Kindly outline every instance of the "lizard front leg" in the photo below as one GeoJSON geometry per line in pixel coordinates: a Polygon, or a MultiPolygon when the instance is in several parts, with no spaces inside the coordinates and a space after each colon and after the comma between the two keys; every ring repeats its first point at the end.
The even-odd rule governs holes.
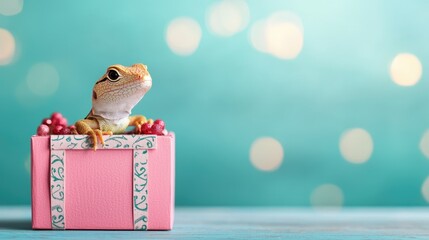
{"type": "Polygon", "coordinates": [[[112,135],[111,131],[106,132],[102,132],[99,128],[99,123],[95,120],[89,119],[85,119],[79,121],[75,123],[76,131],[79,134],[89,135],[93,143],[93,147],[95,151],[96,150],[98,141],[97,142],[97,138],[98,138],[101,144],[104,145],[104,140],[102,136],[104,134],[112,135]]]}
{"type": "Polygon", "coordinates": [[[136,130],[136,131],[139,135],[141,132],[141,125],[142,125],[147,122],[149,122],[153,123],[153,120],[151,119],[147,119],[145,116],[141,115],[138,115],[134,116],[130,116],[129,119],[130,121],[129,126],[134,126],[136,130]]]}

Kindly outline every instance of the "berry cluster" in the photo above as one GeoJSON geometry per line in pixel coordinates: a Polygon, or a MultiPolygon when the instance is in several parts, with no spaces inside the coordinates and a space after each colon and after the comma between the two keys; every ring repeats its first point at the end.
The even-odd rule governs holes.
{"type": "Polygon", "coordinates": [[[45,118],[39,126],[37,130],[37,135],[40,136],[44,136],[52,134],[61,135],[67,135],[72,134],[75,130],[75,126],[67,126],[67,119],[63,117],[61,113],[56,112],[52,114],[50,118],[45,118]]]}
{"type": "Polygon", "coordinates": [[[141,125],[140,132],[144,134],[165,135],[167,135],[167,131],[165,128],[165,123],[163,120],[159,119],[158,119],[154,121],[149,121],[141,125]]]}

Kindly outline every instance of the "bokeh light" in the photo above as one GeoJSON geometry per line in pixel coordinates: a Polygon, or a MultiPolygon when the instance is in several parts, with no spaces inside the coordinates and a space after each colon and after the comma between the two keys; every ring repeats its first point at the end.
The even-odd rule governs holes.
{"type": "Polygon", "coordinates": [[[282,12],[275,12],[266,19],[259,20],[254,23],[250,31],[250,40],[254,48],[262,52],[270,54],[281,59],[294,59],[299,55],[303,47],[304,36],[303,35],[303,26],[298,16],[292,13],[280,11],[282,12]]]}
{"type": "Polygon", "coordinates": [[[373,141],[371,136],[365,129],[359,128],[351,129],[343,133],[340,139],[339,145],[340,151],[344,159],[352,163],[360,164],[365,162],[369,160],[373,151],[373,141]]]}
{"type": "Polygon", "coordinates": [[[269,137],[263,137],[259,138],[252,143],[250,150],[250,160],[254,167],[260,170],[265,171],[273,171],[279,168],[283,160],[284,152],[282,145],[276,139],[269,137]]]}
{"type": "Polygon", "coordinates": [[[37,63],[32,66],[27,75],[26,82],[29,89],[32,93],[38,96],[43,96],[43,97],[52,95],[56,92],[59,86],[59,75],[55,67],[50,64],[46,63],[37,63]]]}
{"type": "Polygon", "coordinates": [[[266,24],[266,20],[257,20],[252,26],[250,30],[250,40],[254,48],[259,51],[265,53],[269,52],[268,51],[266,35],[266,28],[267,28],[266,24]]]}
{"type": "Polygon", "coordinates": [[[5,65],[11,63],[15,54],[15,40],[13,36],[8,30],[0,28],[0,65],[5,65]]]}
{"type": "Polygon", "coordinates": [[[419,59],[415,55],[408,53],[401,53],[396,55],[391,64],[390,69],[390,74],[393,81],[397,84],[401,86],[412,86],[418,83],[421,78],[422,74],[422,65],[419,59]]]}
{"type": "Polygon", "coordinates": [[[206,21],[210,31],[217,35],[224,36],[231,36],[243,30],[247,26],[249,19],[249,9],[246,1],[242,0],[221,0],[223,1],[216,2],[210,7],[206,15],[206,21]]]}
{"type": "Polygon", "coordinates": [[[311,205],[316,208],[323,208],[328,207],[331,209],[340,209],[342,206],[344,202],[344,196],[342,190],[337,186],[333,184],[328,183],[319,186],[312,192],[310,202],[311,200],[311,205]]]}
{"type": "Polygon", "coordinates": [[[175,19],[170,22],[167,28],[166,36],[166,40],[169,47],[173,52],[179,55],[186,56],[193,54],[197,49],[199,45],[201,38],[201,34],[202,36],[200,25],[194,20],[190,18],[186,17],[181,17],[175,19]]]}
{"type": "Polygon", "coordinates": [[[423,134],[421,138],[419,146],[420,150],[425,157],[428,158],[429,158],[429,129],[423,133],[423,134]]]}
{"type": "Polygon", "coordinates": [[[422,185],[421,190],[422,195],[425,200],[425,201],[429,203],[429,175],[424,181],[422,185]]]}
{"type": "Polygon", "coordinates": [[[12,16],[17,14],[21,12],[23,8],[23,0],[0,0],[0,14],[7,16],[12,16]]]}

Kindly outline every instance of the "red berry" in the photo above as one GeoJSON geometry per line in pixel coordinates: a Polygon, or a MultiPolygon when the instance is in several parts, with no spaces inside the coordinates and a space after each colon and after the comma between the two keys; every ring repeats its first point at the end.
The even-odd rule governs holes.
{"type": "Polygon", "coordinates": [[[44,136],[49,135],[50,129],[48,128],[50,127],[44,124],[42,124],[38,127],[37,131],[37,135],[40,136],[44,136]]]}
{"type": "Polygon", "coordinates": [[[144,134],[150,134],[152,125],[149,123],[147,122],[141,125],[141,132],[144,134]]]}
{"type": "Polygon", "coordinates": [[[164,134],[161,132],[163,132],[164,128],[162,125],[156,124],[154,123],[152,127],[151,126],[151,130],[152,134],[160,135],[164,134]]]}
{"type": "Polygon", "coordinates": [[[42,124],[49,126],[52,124],[52,120],[49,118],[45,118],[44,120],[43,118],[42,124]]]}
{"type": "Polygon", "coordinates": [[[62,114],[58,112],[54,112],[51,116],[51,118],[52,120],[57,119],[63,118],[62,114]]]}
{"type": "Polygon", "coordinates": [[[165,127],[165,122],[163,120],[159,119],[158,119],[154,121],[154,126],[156,124],[161,125],[164,129],[165,127]]]}
{"type": "Polygon", "coordinates": [[[70,135],[71,133],[71,132],[70,128],[66,127],[65,127],[61,129],[60,134],[65,135],[70,135]]]}
{"type": "Polygon", "coordinates": [[[61,125],[66,126],[67,124],[67,119],[63,117],[61,113],[57,113],[57,112],[51,115],[52,124],[55,125],[61,125]]]}
{"type": "Polygon", "coordinates": [[[78,134],[75,126],[73,125],[72,125],[68,127],[70,130],[70,134],[78,134]]]}
{"type": "Polygon", "coordinates": [[[55,134],[61,134],[61,132],[64,127],[60,125],[57,125],[53,127],[52,133],[55,134]]]}
{"type": "Polygon", "coordinates": [[[60,119],[59,119],[57,123],[54,125],[60,125],[64,127],[67,127],[68,123],[66,118],[62,118],[60,119]]]}

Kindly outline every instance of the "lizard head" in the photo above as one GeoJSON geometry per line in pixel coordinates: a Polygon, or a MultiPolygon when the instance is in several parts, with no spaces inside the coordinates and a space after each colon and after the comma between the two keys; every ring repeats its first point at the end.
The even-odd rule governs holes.
{"type": "Polygon", "coordinates": [[[152,80],[147,68],[147,66],[139,63],[128,67],[120,65],[113,65],[107,68],[106,72],[95,84],[93,89],[92,104],[92,112],[94,115],[98,115],[108,119],[120,119],[129,116],[133,107],[137,104],[150,89],[152,85],[152,80]]]}

